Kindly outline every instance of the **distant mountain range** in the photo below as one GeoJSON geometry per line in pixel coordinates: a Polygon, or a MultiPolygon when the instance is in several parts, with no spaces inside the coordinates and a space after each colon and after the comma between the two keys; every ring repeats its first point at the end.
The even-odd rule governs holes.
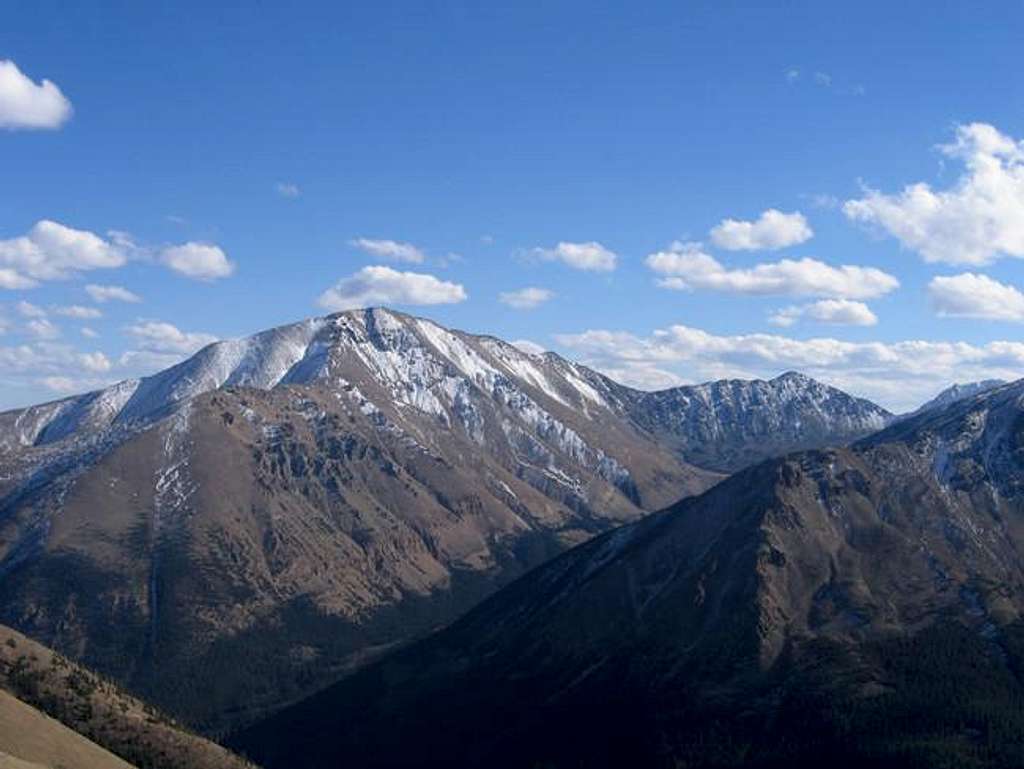
{"type": "Polygon", "coordinates": [[[450,628],[386,658],[236,736],[232,742],[271,768],[287,766],[300,749],[309,769],[347,764],[380,767],[868,767],[1006,767],[1020,764],[1024,727],[1024,381],[990,388],[905,419],[852,445],[790,454],[739,472],[702,494],[578,546],[500,591],[450,628]]]}
{"type": "Polygon", "coordinates": [[[707,489],[729,472],[788,451],[846,443],[892,423],[893,414],[794,372],[769,381],[726,381],[645,394],[551,353],[533,355],[492,337],[470,335],[382,308],[330,315],[207,347],[172,369],[92,393],[0,415],[0,619],[117,679],[193,724],[213,733],[315,690],[395,647],[448,623],[494,590],[575,544],[707,489]]]}

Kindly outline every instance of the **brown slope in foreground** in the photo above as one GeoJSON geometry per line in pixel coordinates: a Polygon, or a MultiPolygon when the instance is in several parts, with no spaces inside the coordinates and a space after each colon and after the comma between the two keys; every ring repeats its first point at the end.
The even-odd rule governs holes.
{"type": "Polygon", "coordinates": [[[0,691],[0,769],[59,769],[64,766],[76,769],[133,769],[131,765],[53,719],[4,691],[0,691]]]}
{"type": "Polygon", "coordinates": [[[132,765],[141,769],[255,769],[252,765],[210,741],[186,732],[150,707],[122,691],[118,686],[9,628],[0,625],[0,710],[0,751],[25,760],[55,768],[62,766],[77,769],[118,769],[132,765]]]}
{"type": "Polygon", "coordinates": [[[1024,741],[1024,383],[1016,383],[898,424],[852,448],[796,454],[741,472],[701,496],[582,545],[499,592],[454,626],[361,672],[239,735],[233,744],[274,768],[285,768],[301,746],[305,769],[351,764],[376,767],[813,767],[1000,767],[1020,765],[1024,741]]]}

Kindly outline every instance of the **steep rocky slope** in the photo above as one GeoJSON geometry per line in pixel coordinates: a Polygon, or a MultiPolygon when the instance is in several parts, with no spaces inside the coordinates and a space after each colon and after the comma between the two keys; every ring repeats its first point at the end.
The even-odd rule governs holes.
{"type": "Polygon", "coordinates": [[[504,589],[449,629],[389,657],[238,736],[235,743],[272,767],[288,766],[287,757],[299,744],[315,746],[304,765],[313,769],[346,761],[381,767],[404,766],[752,766],[999,767],[1017,764],[1022,751],[1024,638],[1024,381],[907,419],[849,448],[797,453],[744,470],[700,496],[583,544],[504,589]]]}
{"type": "Polygon", "coordinates": [[[378,309],[341,313],[206,347],[192,358],[152,377],[66,400],[0,415],[0,619],[132,686],[149,700],[205,729],[216,731],[304,693],[397,644],[442,626],[501,585],[574,544],[711,486],[726,470],[785,448],[843,440],[881,425],[889,416],[877,407],[793,374],[768,382],[728,382],[647,396],[552,354],[531,355],[496,339],[447,330],[430,321],[378,309]]]}
{"type": "Polygon", "coordinates": [[[128,695],[116,685],[7,627],[0,626],[0,754],[56,769],[69,766],[84,769],[121,769],[132,765],[141,769],[256,769],[251,765],[211,742],[187,732],[149,706],[128,695]]]}

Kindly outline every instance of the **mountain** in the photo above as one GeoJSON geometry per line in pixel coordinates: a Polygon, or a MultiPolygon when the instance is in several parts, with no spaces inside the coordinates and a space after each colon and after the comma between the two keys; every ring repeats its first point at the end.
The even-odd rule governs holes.
{"type": "Polygon", "coordinates": [[[869,401],[851,396],[796,372],[789,372],[771,380],[726,380],[647,393],[634,392],[630,401],[630,414],[633,420],[672,448],[689,463],[728,474],[767,458],[797,450],[828,445],[839,445],[881,429],[893,420],[893,415],[869,401]]]}
{"type": "Polygon", "coordinates": [[[963,399],[977,395],[1007,384],[1004,380],[992,379],[968,383],[954,384],[940,392],[938,395],[921,406],[913,413],[915,414],[932,409],[942,407],[963,399]]]}
{"type": "Polygon", "coordinates": [[[12,768],[21,766],[16,760],[53,769],[63,766],[85,769],[122,769],[133,766],[143,769],[256,769],[216,744],[187,732],[148,705],[141,702],[103,678],[9,628],[0,626],[0,767],[4,767],[4,753],[12,760],[12,768]]]}
{"type": "Polygon", "coordinates": [[[815,450],[766,461],[666,510],[585,543],[504,588],[452,626],[369,667],[237,735],[231,743],[271,767],[284,767],[302,745],[308,769],[346,764],[385,767],[641,766],[646,767],[1001,767],[1019,765],[1024,727],[1024,380],[896,424],[848,448],[815,450]]]}
{"type": "Polygon", "coordinates": [[[126,684],[163,709],[212,734],[303,695],[390,649],[448,623],[495,589],[569,547],[713,485],[727,468],[788,448],[842,441],[886,423],[888,412],[795,374],[767,382],[719,383],[650,395],[633,390],[553,354],[531,355],[492,337],[470,335],[383,308],[312,319],[238,340],[213,344],[172,369],[97,392],[0,415],[0,618],[126,684]]]}

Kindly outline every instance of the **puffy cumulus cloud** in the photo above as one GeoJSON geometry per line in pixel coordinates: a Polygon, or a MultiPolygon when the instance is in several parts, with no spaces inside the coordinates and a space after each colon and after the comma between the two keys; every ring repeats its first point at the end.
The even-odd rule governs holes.
{"type": "Polygon", "coordinates": [[[191,354],[217,340],[214,335],[198,332],[184,332],[171,323],[158,320],[140,320],[124,329],[140,350],[158,353],[171,353],[181,355],[191,354]]]}
{"type": "Polygon", "coordinates": [[[25,329],[28,334],[38,339],[51,340],[60,337],[61,329],[46,318],[41,318],[37,317],[30,320],[25,323],[25,329]]]}
{"type": "Polygon", "coordinates": [[[699,243],[674,243],[670,250],[656,253],[647,257],[646,264],[651,270],[664,276],[658,283],[663,287],[680,290],[699,289],[745,294],[768,295],[811,296],[848,299],[871,299],[885,294],[899,287],[899,281],[895,277],[876,268],[847,265],[834,267],[812,258],[805,258],[798,260],[784,259],[777,262],[758,264],[751,268],[729,269],[712,256],[704,252],[699,243]]]}
{"type": "Polygon", "coordinates": [[[875,226],[894,237],[905,247],[919,253],[926,261],[970,265],[983,265],[1003,256],[1024,257],[1024,145],[983,122],[958,127],[954,143],[938,147],[944,155],[962,162],[965,170],[949,189],[937,190],[924,181],[909,185],[899,192],[891,194],[869,189],[864,197],[846,202],[842,209],[849,219],[875,226]]]}
{"type": "Polygon", "coordinates": [[[73,393],[79,389],[78,381],[70,377],[62,376],[47,376],[40,378],[39,382],[45,387],[56,393],[73,393]]]}
{"type": "Polygon", "coordinates": [[[69,120],[73,112],[71,104],[55,83],[45,79],[37,83],[23,73],[12,60],[0,60],[0,128],[9,130],[28,129],[57,129],[69,120]]]}
{"type": "Polygon", "coordinates": [[[534,250],[541,258],[553,261],[559,261],[575,269],[587,271],[609,272],[616,268],[618,259],[616,254],[599,243],[594,241],[580,243],[560,242],[550,250],[541,248],[534,250]]]}
{"type": "Polygon", "coordinates": [[[970,272],[952,276],[939,276],[932,279],[928,286],[928,293],[933,306],[939,315],[946,317],[1012,321],[1024,321],[1024,294],[1014,286],[999,282],[985,275],[970,272]]]}
{"type": "Polygon", "coordinates": [[[645,388],[728,377],[770,377],[794,369],[855,394],[870,398],[895,411],[912,410],[952,382],[999,378],[1013,381],[1024,373],[1024,342],[993,341],[983,345],[944,341],[853,342],[827,338],[797,339],[777,334],[717,335],[692,327],[677,325],[642,336],[609,330],[591,330],[576,334],[558,334],[555,340],[588,364],[628,384],[645,388]]]}
{"type": "Polygon", "coordinates": [[[769,322],[776,326],[789,327],[804,318],[823,323],[839,325],[868,326],[876,325],[879,319],[865,303],[843,299],[826,299],[803,305],[794,305],[778,310],[770,315],[769,322]]]}
{"type": "Polygon", "coordinates": [[[545,352],[545,348],[541,345],[526,339],[519,339],[511,342],[511,344],[521,351],[530,355],[541,355],[545,352]]]}
{"type": "Polygon", "coordinates": [[[45,318],[47,314],[43,308],[26,301],[19,301],[15,306],[18,312],[22,317],[31,318],[45,318]]]}
{"type": "Polygon", "coordinates": [[[82,365],[86,370],[99,373],[106,372],[112,368],[112,364],[108,357],[103,353],[97,352],[79,354],[79,359],[82,365]]]}
{"type": "Polygon", "coordinates": [[[80,319],[96,319],[102,317],[103,313],[97,308],[78,305],[70,305],[68,306],[61,306],[54,309],[55,314],[65,317],[80,319]]]}
{"type": "Polygon", "coordinates": [[[426,255],[421,249],[409,243],[385,239],[372,239],[359,237],[350,241],[350,245],[365,253],[378,258],[410,263],[421,263],[425,261],[426,255]]]}
{"type": "Polygon", "coordinates": [[[138,303],[142,301],[141,297],[122,286],[112,285],[89,284],[85,286],[85,290],[93,300],[98,303],[104,303],[113,301],[117,301],[131,303],[138,303]]]}
{"type": "Polygon", "coordinates": [[[159,251],[159,260],[173,270],[187,277],[204,281],[210,281],[227,277],[235,272],[236,265],[230,261],[224,251],[216,245],[204,243],[189,242],[180,245],[165,247],[159,251]]]}
{"type": "Polygon", "coordinates": [[[765,210],[756,221],[725,219],[710,231],[711,240],[715,245],[728,250],[775,250],[801,244],[812,238],[813,232],[803,214],[799,212],[786,213],[773,209],[765,210]]]}
{"type": "Polygon", "coordinates": [[[368,266],[343,279],[319,296],[318,305],[330,311],[338,311],[383,304],[432,305],[457,303],[465,300],[468,295],[462,285],[441,280],[432,275],[419,273],[398,271],[386,266],[368,266]]]}
{"type": "Polygon", "coordinates": [[[29,288],[37,285],[42,281],[64,279],[84,271],[121,267],[127,262],[126,252],[116,244],[88,231],[76,230],[51,220],[41,220],[34,225],[26,235],[0,241],[0,287],[11,289],[29,288]]]}
{"type": "Polygon", "coordinates": [[[524,310],[533,309],[550,300],[555,296],[554,292],[548,289],[533,287],[527,287],[525,288],[508,292],[503,292],[499,294],[499,300],[503,303],[515,309],[519,309],[524,310]]]}
{"type": "Polygon", "coordinates": [[[4,268],[0,267],[0,288],[14,290],[31,288],[37,285],[37,282],[25,276],[10,268],[4,268]]]}
{"type": "Polygon", "coordinates": [[[34,343],[8,347],[0,347],[0,367],[8,381],[16,386],[33,387],[40,384],[55,392],[80,392],[108,385],[112,382],[108,375],[115,367],[103,352],[82,352],[67,344],[49,341],[39,341],[34,343]]]}

